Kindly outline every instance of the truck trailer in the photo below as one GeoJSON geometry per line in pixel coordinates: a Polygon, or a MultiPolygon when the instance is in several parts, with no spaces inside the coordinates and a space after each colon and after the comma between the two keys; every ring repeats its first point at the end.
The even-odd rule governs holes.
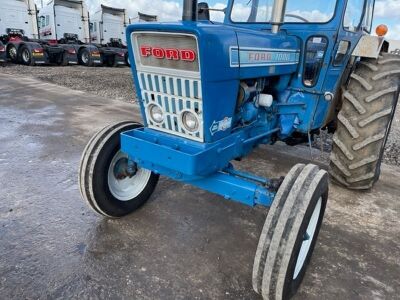
{"type": "Polygon", "coordinates": [[[110,7],[103,5],[101,5],[99,10],[91,17],[90,30],[91,41],[99,48],[104,63],[110,66],[128,65],[128,53],[126,45],[126,38],[125,33],[128,20],[125,9],[110,7]]]}
{"type": "Polygon", "coordinates": [[[0,61],[10,61],[16,63],[22,63],[28,65],[55,63],[64,65],[77,63],[76,53],[73,47],[69,45],[59,45],[55,42],[40,39],[38,28],[37,8],[33,0],[2,0],[0,3],[0,61]]]}

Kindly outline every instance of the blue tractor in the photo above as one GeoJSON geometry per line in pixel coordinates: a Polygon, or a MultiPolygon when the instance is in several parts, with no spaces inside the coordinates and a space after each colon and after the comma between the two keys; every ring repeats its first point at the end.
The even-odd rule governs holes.
{"type": "Polygon", "coordinates": [[[283,141],[290,145],[308,142],[324,128],[334,132],[330,171],[331,178],[339,184],[351,189],[370,189],[379,178],[381,161],[400,90],[400,56],[388,54],[388,42],[384,40],[385,26],[378,27],[378,36],[370,35],[375,0],[327,0],[323,1],[271,0],[229,0],[226,8],[220,11],[224,16],[223,22],[210,21],[210,13],[216,13],[205,3],[185,0],[182,21],[171,23],[138,23],[127,27],[127,38],[132,70],[144,124],[128,121],[108,126],[95,135],[84,150],[79,179],[82,196],[97,213],[110,218],[122,217],[136,210],[149,199],[161,175],[198,187],[250,206],[260,205],[270,207],[255,255],[253,271],[253,289],[267,299],[287,299],[296,293],[311,257],[322,221],[328,197],[328,173],[314,165],[296,164],[284,178],[263,178],[234,168],[233,160],[239,161],[260,145],[283,141]]]}

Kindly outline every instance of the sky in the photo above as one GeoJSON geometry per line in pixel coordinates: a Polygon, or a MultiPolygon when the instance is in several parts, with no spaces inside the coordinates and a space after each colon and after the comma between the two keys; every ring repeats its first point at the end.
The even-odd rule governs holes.
{"type": "MultiPolygon", "coordinates": [[[[158,15],[160,21],[172,21],[181,19],[182,9],[182,0],[86,0],[90,12],[93,12],[102,4],[109,6],[127,9],[129,17],[137,18],[137,11],[144,13],[158,15]]],[[[378,25],[383,23],[389,26],[389,32],[386,38],[400,40],[400,0],[376,0],[374,22],[374,28],[378,25]]],[[[328,13],[329,7],[328,3],[335,0],[320,0],[322,1],[308,0],[299,1],[297,0],[289,0],[288,3],[291,3],[291,11],[295,12],[308,19],[313,20],[324,17],[328,13]],[[309,9],[306,9],[308,1],[310,4],[309,9]]],[[[224,8],[228,0],[201,0],[208,3],[210,7],[217,8],[224,8]]],[[[212,12],[210,17],[214,20],[222,20],[224,14],[212,12]]],[[[243,14],[247,11],[238,6],[236,11],[238,19],[243,14]]],[[[261,5],[270,5],[273,0],[259,0],[261,5]]],[[[241,3],[247,3],[249,0],[236,0],[241,3]]],[[[35,0],[40,5],[40,0],[35,0]]],[[[356,2],[361,0],[352,0],[356,2]]],[[[48,2],[45,0],[42,2],[48,2]]]]}

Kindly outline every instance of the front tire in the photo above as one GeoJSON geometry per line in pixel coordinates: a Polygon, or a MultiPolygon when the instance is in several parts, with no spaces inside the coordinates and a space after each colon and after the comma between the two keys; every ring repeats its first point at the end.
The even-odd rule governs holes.
{"type": "Polygon", "coordinates": [[[7,58],[13,63],[18,63],[18,51],[15,45],[12,44],[8,46],[7,51],[7,58]]]}
{"type": "Polygon", "coordinates": [[[120,150],[120,133],[124,131],[130,130],[143,126],[129,121],[125,121],[112,125],[106,127],[95,135],[90,141],[84,150],[81,162],[79,174],[79,184],[82,197],[93,210],[97,213],[107,217],[117,218],[130,214],[144,204],[149,198],[155,189],[159,176],[148,170],[139,168],[129,157],[120,150]]]}
{"type": "Polygon", "coordinates": [[[322,222],[328,197],[328,175],[326,171],[320,170],[317,166],[310,164],[306,166],[299,164],[292,168],[285,178],[276,195],[267,217],[260,237],[253,268],[253,289],[265,299],[288,299],[296,293],[303,279],[314,249],[322,222]]]}
{"type": "Polygon", "coordinates": [[[333,147],[331,155],[330,174],[335,182],[350,189],[365,190],[372,188],[375,182],[379,179],[381,166],[386,142],[387,141],[399,96],[400,88],[400,57],[396,55],[384,54],[377,59],[365,59],[359,62],[351,77],[348,85],[343,90],[343,100],[342,107],[338,115],[338,122],[337,129],[333,137],[333,147]]]}

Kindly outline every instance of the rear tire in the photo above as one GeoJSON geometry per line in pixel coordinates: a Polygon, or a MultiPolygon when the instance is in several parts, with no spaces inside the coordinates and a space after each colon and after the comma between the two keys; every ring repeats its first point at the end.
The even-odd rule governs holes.
{"type": "Polygon", "coordinates": [[[363,59],[357,66],[350,79],[348,86],[343,89],[343,104],[338,116],[338,126],[333,138],[333,149],[331,154],[330,173],[336,183],[349,189],[366,190],[372,188],[375,182],[379,179],[381,166],[386,142],[387,141],[399,96],[400,88],[400,56],[383,53],[378,59],[363,59]]]}
{"type": "Polygon", "coordinates": [[[57,65],[62,66],[68,66],[69,64],[69,62],[67,58],[65,58],[67,57],[63,55],[62,59],[60,59],[62,60],[58,62],[57,65]]]}
{"type": "Polygon", "coordinates": [[[131,213],[140,207],[148,200],[155,188],[159,178],[159,176],[148,170],[138,168],[134,163],[129,160],[129,157],[120,151],[120,133],[129,130],[143,126],[139,124],[129,121],[125,121],[105,127],[104,129],[100,131],[90,140],[83,153],[80,166],[79,177],[79,185],[82,197],[95,212],[106,217],[116,218],[124,216],[131,213]]]}
{"type": "Polygon", "coordinates": [[[34,66],[35,64],[33,59],[31,50],[26,46],[25,45],[21,47],[20,52],[20,59],[23,64],[29,66],[34,66]]]}
{"type": "Polygon", "coordinates": [[[106,66],[109,67],[116,67],[119,65],[116,63],[116,59],[114,55],[113,57],[108,57],[108,59],[106,61],[106,66]]]}
{"type": "Polygon", "coordinates": [[[82,65],[87,66],[89,67],[93,65],[91,58],[90,51],[87,49],[83,49],[79,52],[78,57],[79,63],[82,65]]]}
{"type": "Polygon", "coordinates": [[[252,282],[254,290],[266,299],[288,299],[296,293],[303,279],[314,249],[322,222],[328,197],[328,175],[326,171],[320,170],[317,166],[310,164],[306,166],[299,164],[292,168],[285,178],[277,193],[273,203],[268,213],[260,238],[254,262],[252,282]]]}

